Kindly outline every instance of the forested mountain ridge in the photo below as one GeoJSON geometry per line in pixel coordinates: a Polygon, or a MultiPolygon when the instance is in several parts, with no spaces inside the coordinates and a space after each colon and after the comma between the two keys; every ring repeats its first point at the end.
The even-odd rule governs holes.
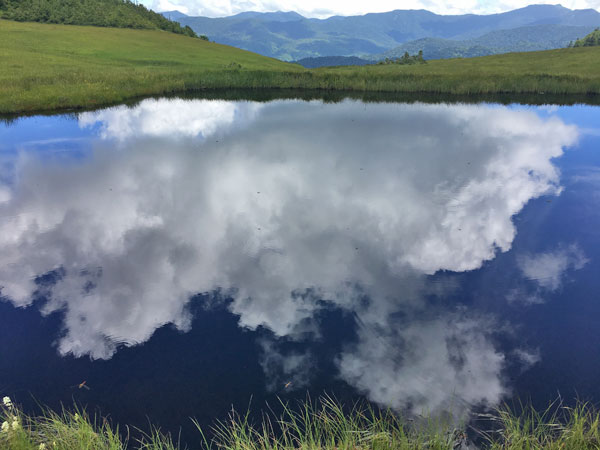
{"type": "MultiPolygon", "coordinates": [[[[266,13],[248,12],[222,18],[192,17],[179,13],[162,13],[167,17],[171,16],[182,24],[190,26],[196,33],[206,35],[215,42],[226,44],[285,60],[297,60],[308,57],[331,56],[364,56],[382,53],[407,42],[423,38],[437,38],[459,40],[473,39],[494,31],[541,25],[583,26],[594,27],[600,26],[600,13],[592,9],[573,10],[557,5],[532,5],[527,7],[504,13],[488,15],[476,15],[472,14],[447,16],[435,14],[425,10],[403,10],[346,17],[336,16],[325,19],[306,18],[294,12],[282,12],[266,13]]],[[[431,56],[425,51],[426,58],[431,56]]]]}
{"type": "Polygon", "coordinates": [[[459,57],[473,57],[512,52],[538,51],[565,47],[572,41],[593,31],[595,27],[587,26],[540,25],[504,30],[500,30],[487,33],[480,37],[466,40],[453,40],[437,38],[426,38],[408,42],[386,52],[380,55],[373,55],[371,59],[378,60],[386,57],[391,58],[400,57],[407,51],[411,54],[423,50],[425,59],[441,59],[459,57]]]}
{"type": "Polygon", "coordinates": [[[191,28],[169,20],[162,15],[148,9],[142,5],[136,4],[128,0],[0,0],[0,18],[24,22],[34,22],[77,25],[88,25],[108,27],[147,29],[158,29],[188,36],[197,37],[191,28]]]}
{"type": "Polygon", "coordinates": [[[596,46],[600,46],[600,29],[596,28],[595,30],[584,37],[580,39],[577,39],[573,44],[572,42],[572,47],[579,47],[596,46]]]}

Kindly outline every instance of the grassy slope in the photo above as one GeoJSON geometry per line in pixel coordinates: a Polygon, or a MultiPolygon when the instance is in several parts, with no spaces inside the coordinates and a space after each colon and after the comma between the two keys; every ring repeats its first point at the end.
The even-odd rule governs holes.
{"type": "Polygon", "coordinates": [[[398,65],[327,68],[311,70],[234,48],[161,31],[137,30],[23,23],[0,20],[0,113],[87,107],[118,102],[140,96],[216,88],[292,88],[358,90],[388,92],[422,92],[464,94],[491,93],[513,93],[600,94],[600,48],[576,48],[517,54],[508,54],[477,58],[431,61],[426,65],[403,66],[398,65]]]}
{"type": "Polygon", "coordinates": [[[6,112],[90,106],[122,101],[130,97],[163,93],[203,87],[203,82],[219,81],[224,87],[239,70],[227,68],[232,62],[242,65],[242,70],[299,71],[299,67],[238,49],[201,40],[159,31],[22,23],[0,20],[0,112],[6,112]],[[215,80],[215,71],[220,73],[215,80]]]}
{"type": "MultiPolygon", "coordinates": [[[[433,60],[423,65],[383,65],[369,66],[364,68],[371,76],[364,88],[371,90],[377,90],[378,85],[389,86],[386,80],[397,79],[407,91],[423,91],[465,94],[488,93],[515,93],[600,94],[600,50],[582,49],[563,49],[523,53],[512,53],[464,59],[433,60]]],[[[335,68],[335,74],[350,76],[360,71],[350,67],[335,68]]],[[[332,72],[331,69],[316,69],[322,72],[332,72]]]]}

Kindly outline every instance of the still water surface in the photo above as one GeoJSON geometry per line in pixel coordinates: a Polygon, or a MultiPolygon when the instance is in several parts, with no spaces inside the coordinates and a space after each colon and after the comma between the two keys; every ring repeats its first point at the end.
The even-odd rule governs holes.
{"type": "Polygon", "coordinates": [[[110,415],[116,421],[144,426],[148,420],[172,431],[189,431],[191,415],[205,425],[226,415],[232,404],[244,410],[251,400],[257,409],[277,398],[292,399],[328,392],[344,400],[363,399],[411,413],[452,411],[461,414],[519,397],[543,406],[558,396],[600,401],[600,276],[600,108],[588,106],[551,107],[447,104],[370,104],[349,100],[334,104],[285,100],[268,103],[166,99],[69,116],[31,117],[0,125],[0,392],[33,410],[36,401],[53,407],[76,402],[110,415]],[[85,380],[90,390],[73,387],[85,380]]]}

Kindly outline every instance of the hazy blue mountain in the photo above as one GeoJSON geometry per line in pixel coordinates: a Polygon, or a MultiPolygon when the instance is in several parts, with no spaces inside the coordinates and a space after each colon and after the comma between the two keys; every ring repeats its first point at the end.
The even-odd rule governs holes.
{"type": "Polygon", "coordinates": [[[175,10],[171,11],[169,11],[161,13],[162,15],[171,20],[178,21],[183,18],[185,18],[190,17],[185,14],[179,11],[175,10]]]}
{"type": "Polygon", "coordinates": [[[353,56],[348,57],[346,56],[326,56],[322,57],[313,57],[303,58],[297,61],[293,61],[293,62],[301,65],[306,68],[328,67],[333,66],[337,66],[354,65],[359,66],[373,64],[373,61],[353,56]]]}
{"type": "Polygon", "coordinates": [[[472,14],[447,16],[435,14],[425,10],[398,10],[385,13],[373,13],[360,16],[336,16],[325,19],[310,19],[293,12],[279,12],[269,13],[247,12],[224,18],[190,17],[183,15],[177,18],[170,12],[172,18],[217,42],[231,45],[266,55],[286,60],[297,60],[308,57],[329,56],[362,56],[372,54],[380,54],[401,44],[421,38],[437,38],[459,40],[472,39],[494,31],[539,25],[600,26],[600,13],[592,9],[580,10],[571,10],[558,5],[533,5],[505,13],[489,15],[476,15],[472,14]]]}
{"type": "Polygon", "coordinates": [[[230,17],[240,19],[255,19],[260,21],[269,22],[288,22],[300,20],[305,18],[303,16],[295,12],[282,12],[282,11],[263,13],[251,11],[240,13],[230,17]]]}
{"type": "Polygon", "coordinates": [[[566,47],[569,43],[593,31],[595,27],[589,26],[538,25],[505,30],[500,30],[487,33],[477,38],[465,40],[453,40],[438,38],[425,38],[412,41],[403,44],[379,55],[373,55],[372,59],[376,60],[388,57],[390,58],[401,57],[407,50],[411,55],[423,49],[425,59],[440,59],[458,57],[470,57],[511,52],[535,51],[566,47]]]}

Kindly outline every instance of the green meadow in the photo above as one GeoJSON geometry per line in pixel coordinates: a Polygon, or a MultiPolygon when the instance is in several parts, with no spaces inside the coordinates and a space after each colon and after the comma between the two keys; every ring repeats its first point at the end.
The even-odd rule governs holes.
{"type": "Polygon", "coordinates": [[[408,65],[352,66],[329,68],[309,69],[235,48],[162,31],[28,23],[0,20],[0,114],[89,108],[122,102],[146,96],[227,89],[293,89],[331,91],[446,94],[456,95],[507,94],[530,94],[596,96],[600,93],[600,47],[587,47],[489,56],[477,58],[430,61],[426,64],[408,65]]]}
{"type": "Polygon", "coordinates": [[[0,113],[88,107],[118,102],[135,97],[209,87],[235,85],[241,82],[238,71],[275,73],[301,71],[300,68],[241,50],[163,31],[26,23],[0,20],[0,113]]]}

